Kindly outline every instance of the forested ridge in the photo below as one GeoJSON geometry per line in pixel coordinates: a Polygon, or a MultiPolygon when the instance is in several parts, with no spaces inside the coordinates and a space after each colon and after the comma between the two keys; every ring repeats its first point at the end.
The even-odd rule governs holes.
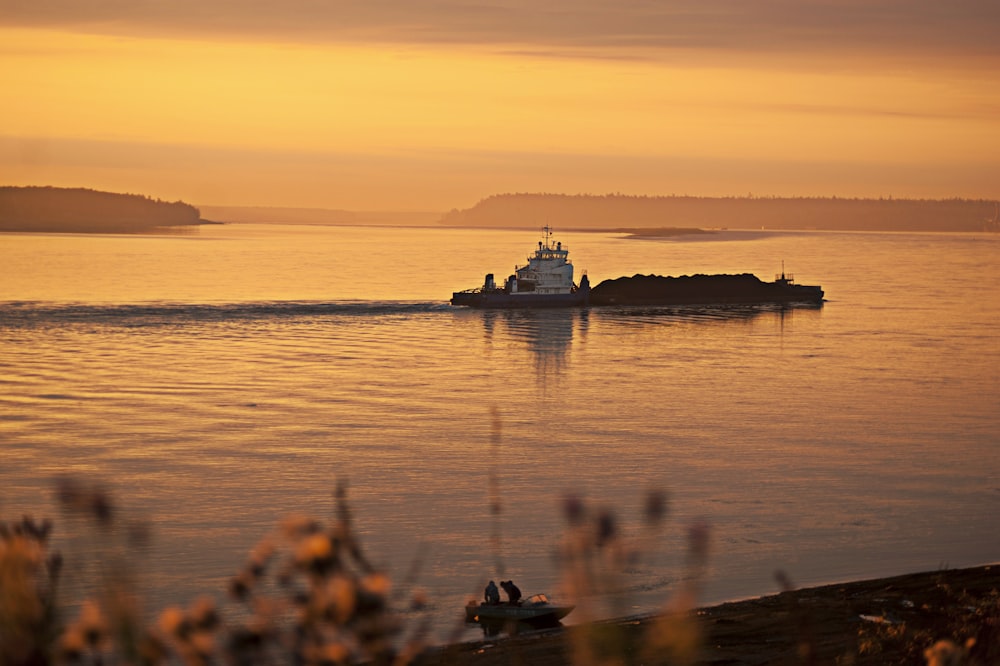
{"type": "MultiPolygon", "coordinates": [[[[807,197],[723,197],[606,195],[538,193],[509,193],[489,196],[468,209],[454,209],[440,218],[440,225],[501,228],[536,228],[549,225],[563,229],[686,229],[796,229],[880,231],[1000,231],[1000,204],[994,200],[807,197]]],[[[0,231],[131,233],[166,227],[192,226],[205,223],[198,208],[182,201],[168,202],[136,194],[121,194],[78,188],[0,186],[0,231]]],[[[352,224],[371,222],[351,212],[352,224]]]]}
{"type": "Polygon", "coordinates": [[[165,227],[188,226],[202,223],[199,209],[181,201],[167,202],[141,195],[111,193],[82,188],[34,187],[2,186],[0,190],[0,231],[131,233],[165,227]]]}
{"type": "Polygon", "coordinates": [[[990,200],[953,199],[933,200],[883,198],[879,199],[824,197],[783,198],[746,196],[742,197],[638,196],[618,194],[596,195],[574,195],[538,193],[495,194],[464,210],[453,209],[440,220],[445,225],[483,227],[539,227],[547,224],[564,229],[609,229],[643,227],[679,227],[749,229],[804,229],[888,231],[970,231],[997,230],[997,202],[990,200]]]}

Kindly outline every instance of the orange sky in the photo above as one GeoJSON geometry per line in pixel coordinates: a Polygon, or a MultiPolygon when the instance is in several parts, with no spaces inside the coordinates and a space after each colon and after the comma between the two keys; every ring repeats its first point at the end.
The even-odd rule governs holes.
{"type": "Polygon", "coordinates": [[[391,0],[365,3],[258,0],[180,0],[170,3],[37,0],[0,13],[0,184],[78,186],[209,204],[290,206],[395,210],[449,210],[498,192],[533,192],[725,195],[808,195],[1000,198],[1000,11],[991,3],[963,0],[945,6],[929,0],[826,3],[814,0],[711,1],[553,0],[541,8],[532,0],[498,0],[490,4],[391,0]]]}

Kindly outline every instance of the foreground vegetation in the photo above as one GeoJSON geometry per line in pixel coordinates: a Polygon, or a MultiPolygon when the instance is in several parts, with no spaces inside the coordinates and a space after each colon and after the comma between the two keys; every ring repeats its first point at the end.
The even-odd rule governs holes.
{"type": "MultiPolygon", "coordinates": [[[[337,513],[329,525],[306,517],[290,517],[249,552],[246,562],[233,574],[223,604],[204,596],[185,607],[164,608],[149,625],[144,621],[136,595],[139,560],[149,535],[144,525],[130,522],[101,487],[64,478],[55,490],[65,511],[85,518],[103,553],[91,597],[69,603],[60,594],[63,559],[51,546],[53,523],[28,517],[0,524],[0,665],[87,664],[510,664],[761,664],[778,663],[983,665],[1000,663],[1000,569],[990,566],[795,591],[785,576],[777,574],[781,594],[699,610],[696,605],[709,557],[710,533],[706,524],[690,525],[685,570],[679,573],[679,587],[656,616],[586,623],[515,636],[501,641],[428,646],[429,629],[426,618],[405,627],[391,605],[391,580],[371,564],[355,534],[345,486],[335,489],[337,513]]],[[[641,533],[626,538],[613,511],[593,508],[575,497],[564,502],[566,526],[559,553],[566,588],[577,599],[585,619],[596,620],[595,609],[584,601],[616,592],[617,575],[659,541],[669,508],[666,494],[652,490],[646,497],[641,533]]],[[[495,477],[490,482],[490,507],[495,518],[503,511],[495,477]]],[[[415,609],[425,603],[418,593],[406,603],[415,609]]],[[[501,539],[496,519],[493,539],[501,539]]]]}

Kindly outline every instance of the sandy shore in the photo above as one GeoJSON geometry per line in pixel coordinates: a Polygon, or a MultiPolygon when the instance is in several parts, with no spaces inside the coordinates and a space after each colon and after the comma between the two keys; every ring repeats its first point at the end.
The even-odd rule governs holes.
{"type": "Polygon", "coordinates": [[[923,664],[928,659],[924,652],[942,640],[951,640],[967,660],[955,663],[1000,664],[1000,564],[964,569],[953,569],[788,591],[765,597],[708,607],[671,617],[653,616],[524,632],[503,639],[463,643],[427,651],[416,663],[426,666],[449,664],[501,665],[624,664],[683,663],[723,665],[802,664],[923,664]]]}

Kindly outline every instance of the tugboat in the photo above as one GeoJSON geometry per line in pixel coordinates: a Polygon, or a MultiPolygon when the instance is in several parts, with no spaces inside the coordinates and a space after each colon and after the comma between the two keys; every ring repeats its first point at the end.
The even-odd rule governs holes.
{"type": "Polygon", "coordinates": [[[573,266],[568,257],[568,250],[562,247],[562,242],[552,242],[552,229],[547,226],[543,228],[544,235],[533,255],[528,257],[528,264],[515,268],[515,274],[508,277],[501,288],[497,286],[492,273],[486,275],[483,286],[454,293],[450,301],[452,305],[479,308],[545,308],[586,306],[589,300],[590,286],[588,277],[583,275],[578,287],[573,281],[573,266]]]}

